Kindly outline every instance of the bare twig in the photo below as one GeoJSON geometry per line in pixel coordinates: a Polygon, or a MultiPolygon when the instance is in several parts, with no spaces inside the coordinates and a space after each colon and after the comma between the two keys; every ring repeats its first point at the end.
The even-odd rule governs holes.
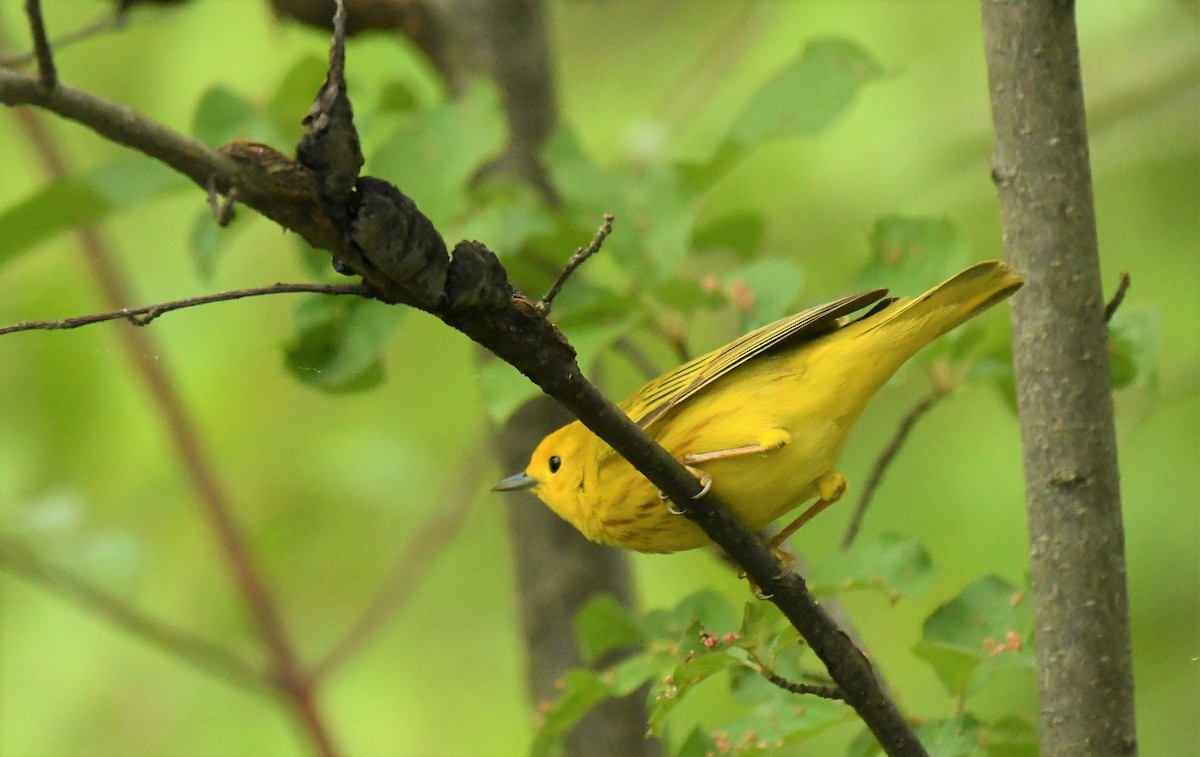
{"type": "Polygon", "coordinates": [[[918,420],[931,409],[936,402],[945,396],[945,392],[935,390],[921,400],[904,416],[891,440],[881,452],[877,458],[856,507],[841,543],[841,549],[846,550],[852,545],[860,530],[864,516],[887,469],[903,445],[907,437],[918,420]]]}
{"type": "Polygon", "coordinates": [[[820,685],[795,682],[787,679],[764,667],[754,666],[766,680],[787,691],[798,694],[808,694],[831,700],[845,701],[845,695],[840,688],[834,685],[820,685]]]}
{"type": "Polygon", "coordinates": [[[29,321],[0,327],[0,336],[11,333],[34,330],[60,330],[77,328],[101,322],[124,319],[136,326],[145,326],[161,315],[172,311],[219,302],[251,297],[289,293],[316,293],[320,294],[370,296],[370,290],[359,284],[288,284],[278,283],[274,285],[233,290],[170,301],[134,308],[122,308],[107,312],[48,321],[29,321]]]}
{"type": "Polygon", "coordinates": [[[654,378],[660,374],[661,370],[647,354],[628,336],[622,336],[617,339],[615,343],[616,348],[639,370],[647,380],[654,378]]]}
{"type": "Polygon", "coordinates": [[[599,252],[604,241],[612,230],[614,218],[613,213],[606,213],[602,223],[592,240],[586,248],[579,248],[573,254],[557,279],[548,291],[535,306],[543,315],[548,315],[551,309],[552,303],[574,271],[593,255],[599,252]]]}
{"type": "Polygon", "coordinates": [[[53,89],[57,84],[57,75],[52,55],[50,44],[47,37],[40,5],[40,0],[26,0],[25,8],[29,21],[34,54],[36,58],[40,83],[46,89],[53,89]]]}
{"type": "Polygon", "coordinates": [[[489,461],[485,444],[479,444],[467,454],[455,477],[436,499],[439,504],[431,515],[413,531],[404,548],[398,553],[391,569],[362,613],[312,669],[313,680],[320,682],[329,677],[385,627],[388,622],[399,613],[422,582],[439,555],[459,531],[467,513],[475,502],[480,480],[489,461]]]}
{"type": "Polygon", "coordinates": [[[1127,272],[1122,272],[1118,286],[1112,297],[1107,304],[1104,311],[1104,315],[1106,323],[1110,321],[1123,302],[1131,283],[1131,275],[1127,272]]]}
{"type": "Polygon", "coordinates": [[[225,228],[231,223],[235,216],[235,204],[237,196],[237,186],[231,186],[223,200],[217,190],[216,176],[209,179],[206,187],[208,202],[214,218],[219,227],[225,228]]]}
{"type": "Polygon", "coordinates": [[[142,613],[129,604],[71,573],[38,557],[35,552],[8,535],[0,534],[0,569],[66,598],[134,636],[149,642],[202,670],[255,694],[271,694],[271,686],[264,673],[220,646],[182,630],[165,624],[142,613]]]}
{"type": "MultiPolygon", "coordinates": [[[[118,30],[126,26],[127,14],[120,10],[104,14],[99,19],[73,31],[68,32],[50,40],[51,48],[61,51],[63,47],[89,38],[108,31],[118,30]]],[[[37,60],[36,51],[29,51],[0,54],[0,67],[20,67],[37,60]]]]}

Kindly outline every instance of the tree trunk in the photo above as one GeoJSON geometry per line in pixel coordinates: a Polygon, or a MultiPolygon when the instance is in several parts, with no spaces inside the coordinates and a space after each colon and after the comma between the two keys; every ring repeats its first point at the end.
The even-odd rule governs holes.
{"type": "Polygon", "coordinates": [[[983,22],[996,143],[992,174],[998,188],[1005,241],[1011,264],[1027,277],[1027,286],[1013,298],[1014,362],[1023,439],[1040,696],[1040,746],[1042,755],[1129,755],[1137,752],[1123,534],[1103,295],[1100,275],[1078,49],[1073,3],[1054,0],[982,0],[983,22]]]}

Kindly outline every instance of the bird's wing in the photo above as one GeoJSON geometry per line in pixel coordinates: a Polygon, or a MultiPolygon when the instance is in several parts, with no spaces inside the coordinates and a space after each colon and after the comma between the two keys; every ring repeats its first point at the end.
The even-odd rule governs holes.
{"type": "Polygon", "coordinates": [[[815,338],[836,328],[838,319],[882,299],[888,293],[885,288],[853,295],[794,314],[755,330],[724,346],[684,364],[651,382],[621,404],[622,409],[643,429],[647,429],[671,410],[719,378],[765,352],[784,343],[815,338]]]}

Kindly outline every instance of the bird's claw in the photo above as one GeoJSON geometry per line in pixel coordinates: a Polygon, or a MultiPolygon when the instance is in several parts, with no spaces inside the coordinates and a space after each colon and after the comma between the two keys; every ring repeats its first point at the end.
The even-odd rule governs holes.
{"type": "MultiPolygon", "coordinates": [[[[708,494],[712,487],[713,479],[710,475],[701,470],[685,465],[688,470],[695,475],[697,479],[702,485],[701,490],[689,498],[693,501],[699,500],[708,494]]],[[[671,501],[670,496],[660,490],[658,494],[660,501],[667,503],[671,501]]],[[[668,504],[667,509],[669,513],[676,515],[682,515],[685,511],[675,509],[668,504]]]]}

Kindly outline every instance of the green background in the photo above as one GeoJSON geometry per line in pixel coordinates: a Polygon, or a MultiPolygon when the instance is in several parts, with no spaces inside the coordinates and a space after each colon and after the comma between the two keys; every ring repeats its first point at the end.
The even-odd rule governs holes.
{"type": "MultiPolygon", "coordinates": [[[[947,216],[959,224],[977,259],[1003,256],[988,159],[990,118],[977,3],[976,2],[550,3],[549,18],[563,117],[599,162],[703,154],[758,87],[815,36],[842,35],[869,50],[887,70],[831,128],[813,139],[777,141],[755,152],[706,198],[706,214],[756,209],[769,218],[765,250],[800,264],[806,283],[797,307],[851,291],[876,217],[890,213],[947,216]]],[[[387,349],[388,380],[373,392],[330,397],[298,384],[283,368],[280,348],[291,336],[294,299],[263,298],[170,314],[153,324],[154,354],[173,374],[303,655],[319,656],[353,618],[415,527],[447,503],[446,487],[479,447],[486,423],[472,344],[425,314],[408,314],[387,349]]],[[[1079,23],[1104,280],[1111,290],[1122,270],[1134,277],[1125,308],[1155,312],[1161,329],[1157,376],[1116,395],[1142,754],[1185,754],[1199,742],[1200,648],[1200,338],[1200,139],[1200,34],[1194,2],[1081,3],[1079,23]]],[[[156,413],[109,324],[68,332],[34,332],[0,337],[0,528],[157,617],[254,657],[257,642],[156,413]]],[[[503,498],[484,491],[501,470],[479,480],[474,505],[397,620],[333,679],[323,698],[338,740],[350,754],[517,754],[527,748],[534,722],[524,699],[503,498]]],[[[238,692],[36,588],[2,575],[0,585],[0,751],[6,755],[294,754],[301,751],[288,722],[267,702],[238,692]]],[[[927,545],[940,571],[928,593],[892,606],[877,595],[850,595],[845,602],[906,711],[945,717],[954,707],[928,667],[910,653],[926,616],[976,576],[992,572],[1022,585],[1027,570],[1018,427],[1002,395],[972,385],[938,406],[919,426],[883,485],[866,528],[915,534],[927,545]]],[[[215,84],[264,101],[302,54],[325,56],[325,36],[273,21],[264,3],[210,0],[139,14],[133,27],[62,50],[57,59],[62,79],[188,132],[200,96],[215,84]]],[[[187,251],[203,194],[185,190],[119,213],[104,226],[141,304],[241,286],[310,279],[279,228],[257,218],[228,243],[211,279],[201,278],[187,251]]],[[[63,234],[0,264],[0,323],[105,310],[72,236],[63,234]]],[[[668,605],[704,586],[742,601],[746,587],[704,552],[633,558],[643,604],[668,605]]],[[[851,439],[841,470],[858,486],[898,420],[923,390],[920,374],[904,371],[873,403],[851,439]]],[[[374,37],[349,46],[350,95],[374,102],[385,77],[400,77],[432,91],[414,54],[393,39],[374,37]]],[[[41,187],[46,179],[10,115],[0,118],[0,208],[9,208],[41,187]]],[[[1005,673],[986,690],[976,712],[1036,716],[1031,674],[1005,673]]],[[[49,124],[79,173],[125,154],[72,124],[49,124]]],[[[815,563],[833,552],[850,509],[829,511],[791,541],[815,563]]],[[[49,28],[69,30],[101,11],[99,2],[48,1],[49,28]]],[[[717,684],[707,685],[682,706],[684,721],[716,718],[727,700],[717,684]]],[[[0,8],[8,48],[27,43],[17,3],[0,8]]],[[[804,754],[833,749],[851,734],[845,728],[813,741],[804,754]]],[[[365,140],[388,127],[366,122],[365,140]]]]}

